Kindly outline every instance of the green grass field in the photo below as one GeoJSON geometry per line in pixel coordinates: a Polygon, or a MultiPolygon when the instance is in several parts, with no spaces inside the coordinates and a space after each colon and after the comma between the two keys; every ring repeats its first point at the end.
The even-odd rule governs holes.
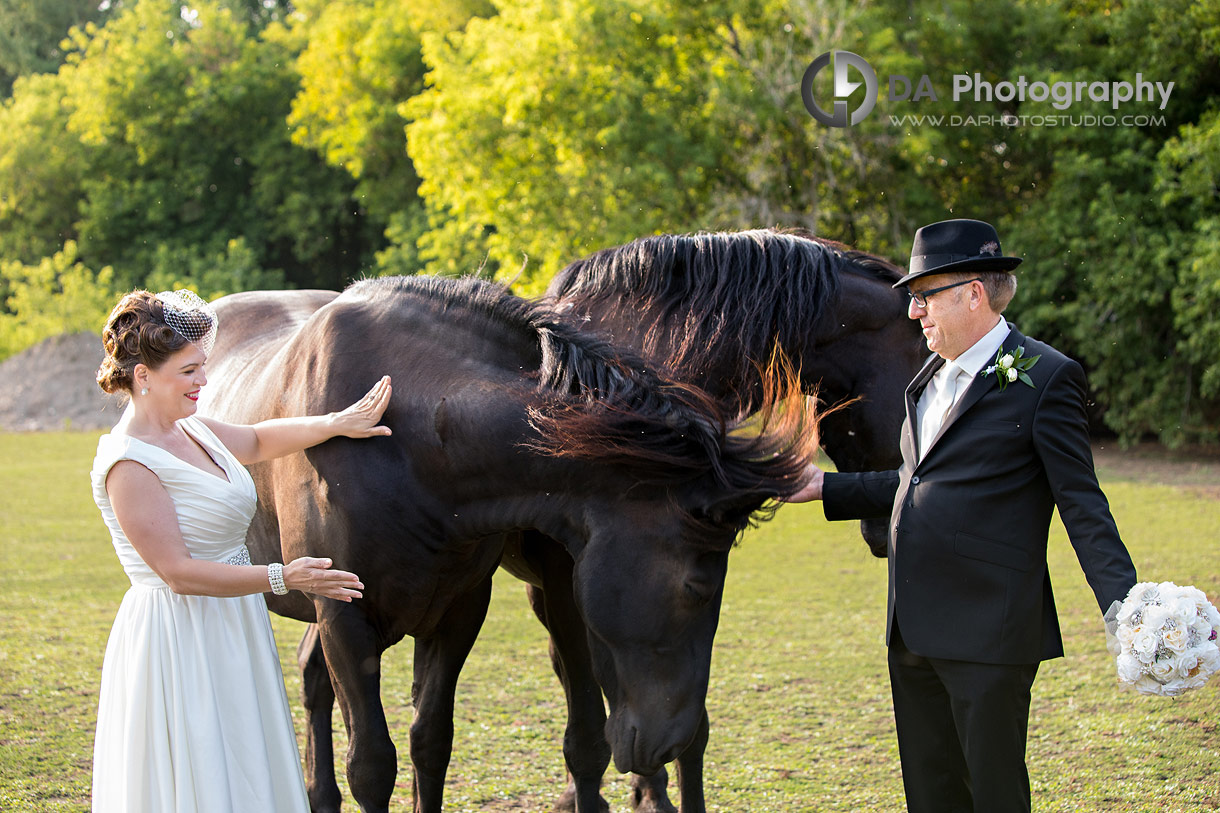
{"type": "MultiPolygon", "coordinates": [[[[885,566],[868,555],[853,523],[826,523],[817,506],[787,506],[769,524],[750,532],[732,556],[708,699],[712,730],[705,772],[709,808],[715,811],[901,811],[903,804],[883,645],[885,566]]],[[[89,493],[88,476],[97,434],[0,435],[0,811],[79,811],[88,809],[95,704],[105,640],[126,583],[89,493]]],[[[1119,691],[1105,646],[1099,613],[1060,526],[1054,526],[1051,565],[1068,657],[1044,664],[1035,687],[1028,754],[1037,811],[1181,813],[1220,809],[1220,738],[1216,682],[1181,699],[1150,698],[1119,691]]],[[[544,635],[528,610],[520,583],[500,574],[487,624],[461,679],[446,810],[545,811],[563,788],[563,697],[550,672],[544,635]]],[[[1125,469],[1102,475],[1116,517],[1143,579],[1193,584],[1220,599],[1220,475],[1210,469],[1195,484],[1169,486],[1146,482],[1125,469]]],[[[394,810],[410,810],[410,764],[406,749],[410,718],[411,646],[407,641],[385,654],[383,698],[400,753],[394,810]]],[[[274,619],[299,735],[302,729],[294,651],[302,625],[274,619]]],[[[604,791],[614,810],[628,810],[627,782],[611,771],[604,791]]],[[[341,755],[345,744],[340,717],[335,716],[341,755]]]]}

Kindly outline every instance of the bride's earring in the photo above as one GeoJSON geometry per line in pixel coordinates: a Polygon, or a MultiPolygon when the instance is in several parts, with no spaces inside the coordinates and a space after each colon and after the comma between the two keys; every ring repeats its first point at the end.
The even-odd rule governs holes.
{"type": "Polygon", "coordinates": [[[149,391],[147,387],[143,387],[139,393],[143,396],[147,396],[149,391]]]}

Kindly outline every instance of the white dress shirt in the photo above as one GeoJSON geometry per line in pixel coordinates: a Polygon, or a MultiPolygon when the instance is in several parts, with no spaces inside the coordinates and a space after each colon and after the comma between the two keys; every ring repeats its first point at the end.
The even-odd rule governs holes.
{"type": "Polygon", "coordinates": [[[916,415],[919,428],[919,454],[921,458],[937,435],[946,417],[974,379],[993,362],[1011,328],[1002,317],[994,327],[967,350],[953,360],[947,361],[928,383],[918,401],[916,415]]]}

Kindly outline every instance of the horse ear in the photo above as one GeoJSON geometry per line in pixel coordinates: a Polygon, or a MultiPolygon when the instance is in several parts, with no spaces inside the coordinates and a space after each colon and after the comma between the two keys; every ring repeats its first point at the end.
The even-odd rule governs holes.
{"type": "Polygon", "coordinates": [[[736,495],[714,501],[702,509],[701,513],[714,524],[744,529],[750,522],[753,514],[761,508],[769,496],[759,492],[736,494],[736,495]]]}

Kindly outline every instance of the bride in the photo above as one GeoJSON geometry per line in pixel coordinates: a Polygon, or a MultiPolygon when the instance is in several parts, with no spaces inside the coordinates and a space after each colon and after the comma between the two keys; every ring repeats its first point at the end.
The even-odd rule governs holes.
{"type": "Polygon", "coordinates": [[[377,425],[392,396],[388,376],[377,383],[364,398],[341,412],[323,416],[271,420],[247,427],[194,416],[200,389],[207,383],[204,367],[217,327],[214,310],[190,291],[161,292],[135,291],[124,296],[111,312],[102,335],[106,354],[96,379],[105,392],[125,392],[131,399],[115,428],[100,439],[91,474],[93,493],[131,586],[122,601],[109,638],[103,666],[94,754],[92,810],[119,813],[254,811],[307,813],[309,808],[278,655],[262,593],[295,590],[346,602],[361,598],[362,583],[355,574],[334,568],[330,559],[303,557],[286,564],[252,565],[243,541],[256,507],[255,485],[244,466],[302,450],[337,436],[357,438],[390,435],[389,427],[377,425]]]}

